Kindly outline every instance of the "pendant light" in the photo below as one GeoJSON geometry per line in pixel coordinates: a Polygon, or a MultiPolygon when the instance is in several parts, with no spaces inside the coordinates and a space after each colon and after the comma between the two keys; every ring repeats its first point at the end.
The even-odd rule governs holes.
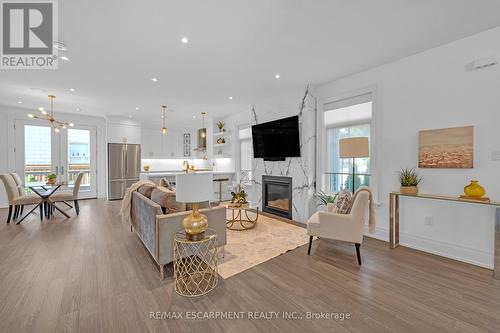
{"type": "Polygon", "coordinates": [[[162,104],[161,109],[163,121],[163,126],[161,130],[162,134],[165,135],[167,134],[166,121],[166,110],[167,106],[162,104]]]}
{"type": "Polygon", "coordinates": [[[50,114],[42,108],[39,109],[42,115],[43,116],[39,116],[32,114],[28,114],[29,118],[36,119],[41,119],[46,120],[48,121],[55,132],[59,132],[61,128],[63,129],[67,129],[68,127],[72,127],[75,125],[71,122],[64,122],[58,121],[55,117],[55,109],[54,111],[55,100],[56,96],[52,95],[48,95],[49,100],[50,104],[50,114]]]}

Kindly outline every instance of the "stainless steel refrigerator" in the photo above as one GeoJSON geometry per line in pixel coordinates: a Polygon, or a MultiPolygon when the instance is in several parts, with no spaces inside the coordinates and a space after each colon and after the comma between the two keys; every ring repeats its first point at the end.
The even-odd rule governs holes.
{"type": "Polygon", "coordinates": [[[139,144],[124,144],[108,143],[108,200],[122,199],[127,188],[135,182],[139,181],[141,162],[141,148],[139,144]]]}

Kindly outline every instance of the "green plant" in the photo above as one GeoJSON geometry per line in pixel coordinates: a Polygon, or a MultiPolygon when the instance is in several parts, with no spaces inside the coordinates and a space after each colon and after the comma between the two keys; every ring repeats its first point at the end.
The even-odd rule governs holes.
{"type": "Polygon", "coordinates": [[[221,121],[217,122],[217,125],[220,131],[222,131],[225,125],[225,122],[224,121],[221,121]]]}
{"type": "Polygon", "coordinates": [[[320,191],[314,194],[314,196],[317,201],[317,207],[325,205],[323,206],[325,206],[329,203],[334,203],[338,195],[338,193],[332,194],[328,194],[322,191],[320,191]]]}
{"type": "Polygon", "coordinates": [[[231,202],[232,203],[242,204],[246,203],[246,201],[247,193],[243,190],[242,190],[235,192],[231,192],[232,197],[231,202]]]}
{"type": "Polygon", "coordinates": [[[403,167],[399,173],[399,178],[401,186],[407,187],[416,186],[419,184],[423,177],[419,177],[417,172],[412,168],[410,169],[407,168],[403,169],[403,167]]]}
{"type": "Polygon", "coordinates": [[[49,180],[55,180],[57,178],[56,174],[50,174],[46,176],[46,179],[49,180]]]}

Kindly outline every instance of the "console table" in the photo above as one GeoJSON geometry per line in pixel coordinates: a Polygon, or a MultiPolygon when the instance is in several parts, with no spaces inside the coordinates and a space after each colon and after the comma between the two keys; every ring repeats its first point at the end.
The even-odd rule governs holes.
{"type": "Polygon", "coordinates": [[[390,247],[393,249],[399,246],[399,197],[401,196],[426,199],[448,201],[471,204],[478,204],[496,207],[495,222],[494,260],[494,276],[496,279],[500,279],[500,202],[493,202],[474,200],[464,199],[456,197],[421,194],[411,195],[413,194],[405,194],[398,192],[391,192],[389,195],[389,233],[390,247]]]}

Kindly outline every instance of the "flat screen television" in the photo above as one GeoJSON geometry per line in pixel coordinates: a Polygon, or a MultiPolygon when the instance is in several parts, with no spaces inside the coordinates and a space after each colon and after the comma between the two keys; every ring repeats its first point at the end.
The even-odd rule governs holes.
{"type": "Polygon", "coordinates": [[[298,115],[252,126],[252,134],[254,158],[262,158],[265,160],[276,161],[283,160],[287,157],[300,157],[300,147],[299,126],[298,115]]]}

